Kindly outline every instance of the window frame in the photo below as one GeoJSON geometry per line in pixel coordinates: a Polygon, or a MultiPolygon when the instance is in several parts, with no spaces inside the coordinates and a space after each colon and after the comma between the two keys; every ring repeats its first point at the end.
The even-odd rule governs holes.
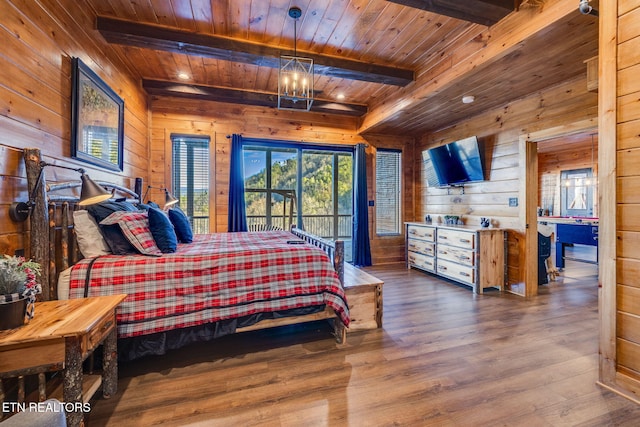
{"type": "Polygon", "coordinates": [[[376,149],[375,168],[373,179],[375,186],[375,205],[374,209],[375,225],[375,235],[381,237],[396,237],[403,234],[403,190],[402,155],[403,153],[401,149],[387,148],[380,148],[376,149]],[[397,195],[396,200],[397,210],[396,214],[397,218],[394,231],[379,230],[380,219],[378,210],[381,205],[380,201],[388,199],[379,196],[381,186],[379,182],[379,162],[381,155],[392,154],[397,155],[397,185],[395,191],[397,195]]]}
{"type": "MultiPolygon", "coordinates": [[[[260,139],[247,138],[243,140],[243,150],[249,150],[258,149],[267,151],[289,149],[293,149],[297,151],[298,173],[296,192],[296,197],[295,222],[304,229],[305,225],[303,219],[304,214],[303,210],[302,159],[304,153],[318,152],[332,155],[334,164],[333,171],[334,176],[333,183],[333,189],[334,195],[337,195],[337,190],[338,156],[345,155],[349,155],[353,162],[353,146],[334,145],[328,144],[324,145],[283,141],[264,140],[260,139]]],[[[338,211],[339,207],[338,202],[336,197],[334,205],[334,215],[333,237],[325,237],[328,238],[344,238],[340,235],[338,223],[340,215],[338,211]]],[[[353,205],[350,217],[353,218],[353,205]]],[[[267,178],[268,187],[272,186],[267,178]]],[[[269,165],[269,156],[266,161],[269,165]]],[[[353,185],[353,175],[352,177],[352,187],[353,185]]],[[[266,191],[274,190],[270,188],[266,191]]]]}
{"type": "MultiPolygon", "coordinates": [[[[171,146],[171,186],[173,195],[181,201],[186,197],[187,206],[179,206],[185,212],[190,222],[192,227],[196,233],[209,233],[211,225],[211,214],[212,210],[210,197],[211,193],[211,139],[208,135],[170,134],[171,146]],[[183,195],[181,189],[181,179],[176,176],[178,171],[177,167],[183,168],[176,163],[176,142],[184,143],[185,139],[193,144],[201,144],[206,145],[206,156],[201,156],[197,163],[202,165],[202,170],[206,170],[207,174],[203,182],[206,182],[206,216],[195,216],[195,203],[196,195],[195,191],[189,192],[187,189],[187,194],[183,195]],[[204,224],[196,224],[196,220],[202,220],[204,224]]],[[[193,169],[196,161],[194,156],[189,160],[187,152],[187,163],[185,167],[188,175],[191,174],[194,179],[193,169]]],[[[191,185],[193,191],[193,182],[191,185]]]]}

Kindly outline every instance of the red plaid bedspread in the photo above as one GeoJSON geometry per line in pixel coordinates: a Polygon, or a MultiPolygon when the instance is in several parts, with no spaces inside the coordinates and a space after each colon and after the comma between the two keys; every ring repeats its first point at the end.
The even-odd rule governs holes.
{"type": "Polygon", "coordinates": [[[291,245],[285,241],[298,239],[287,231],[253,233],[220,233],[195,236],[192,244],[180,244],[176,253],[154,257],[142,255],[109,255],[81,261],[71,270],[69,298],[79,298],[84,296],[85,279],[89,269],[90,281],[88,296],[129,294],[118,310],[118,337],[128,337],[187,327],[251,314],[326,304],[334,310],[345,325],[349,325],[349,314],[344,291],[326,253],[311,245],[291,245]]]}

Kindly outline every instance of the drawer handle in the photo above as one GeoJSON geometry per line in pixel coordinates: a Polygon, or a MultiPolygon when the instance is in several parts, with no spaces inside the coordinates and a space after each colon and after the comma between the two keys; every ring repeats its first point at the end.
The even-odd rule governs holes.
{"type": "Polygon", "coordinates": [[[409,232],[411,234],[415,234],[413,235],[417,234],[417,231],[415,229],[411,229],[409,232]]]}
{"type": "Polygon", "coordinates": [[[466,277],[470,277],[470,274],[469,274],[465,272],[460,272],[459,274],[466,277]]]}
{"type": "Polygon", "coordinates": [[[471,240],[465,239],[460,239],[460,242],[465,243],[471,243],[471,240]]]}
{"type": "Polygon", "coordinates": [[[438,238],[442,240],[446,240],[448,238],[445,236],[440,236],[442,235],[438,236],[438,238]]]}
{"type": "Polygon", "coordinates": [[[102,327],[102,331],[104,331],[110,328],[113,324],[113,320],[109,320],[109,321],[105,323],[102,327]]]}
{"type": "Polygon", "coordinates": [[[442,271],[446,271],[448,269],[444,266],[438,266],[438,270],[442,271]]]}

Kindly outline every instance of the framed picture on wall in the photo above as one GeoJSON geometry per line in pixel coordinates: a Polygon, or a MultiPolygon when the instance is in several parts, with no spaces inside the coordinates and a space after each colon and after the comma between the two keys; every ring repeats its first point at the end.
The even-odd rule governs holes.
{"type": "Polygon", "coordinates": [[[114,171],[123,171],[124,102],[103,80],[78,58],[72,58],[72,107],[71,116],[72,120],[71,137],[71,157],[114,171]]]}

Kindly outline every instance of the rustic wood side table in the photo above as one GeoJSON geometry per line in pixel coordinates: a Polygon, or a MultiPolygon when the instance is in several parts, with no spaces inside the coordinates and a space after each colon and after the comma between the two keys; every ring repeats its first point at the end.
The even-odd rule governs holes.
{"type": "Polygon", "coordinates": [[[44,372],[63,370],[62,398],[66,405],[72,401],[71,407],[80,409],[66,412],[69,426],[78,426],[83,424],[84,417],[81,404],[89,401],[102,383],[104,397],[108,398],[117,392],[117,351],[116,308],[126,298],[126,294],[78,299],[51,301],[36,303],[35,316],[28,324],[16,329],[0,331],[0,401],[3,397],[2,378],[21,377],[25,375],[36,374],[40,375],[40,400],[44,399],[45,387],[42,383],[44,372]],[[104,344],[103,375],[83,375],[82,363],[100,344],[104,344]]]}

